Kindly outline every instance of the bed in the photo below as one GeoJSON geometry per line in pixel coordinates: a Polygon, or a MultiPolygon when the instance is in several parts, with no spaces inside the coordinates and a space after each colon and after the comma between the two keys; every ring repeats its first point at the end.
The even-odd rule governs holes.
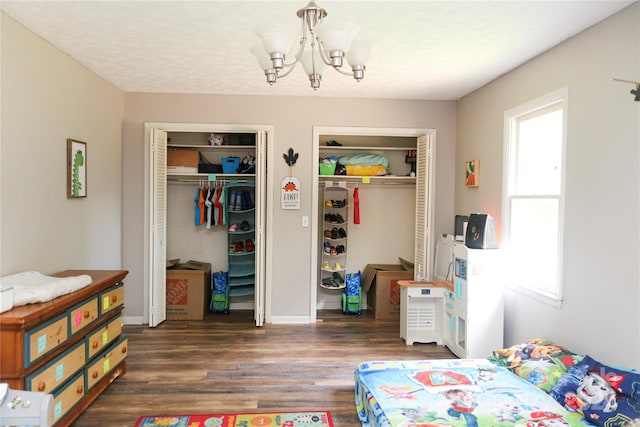
{"type": "Polygon", "coordinates": [[[355,393],[357,412],[364,427],[392,426],[420,427],[437,426],[501,427],[512,426],[537,427],[556,426],[640,427],[640,372],[604,364],[590,356],[576,353],[562,346],[542,338],[536,338],[506,348],[494,350],[487,359],[462,359],[403,361],[374,361],[360,364],[355,371],[355,393]]]}
{"type": "Polygon", "coordinates": [[[514,374],[507,368],[496,365],[485,359],[449,359],[445,360],[401,361],[373,361],[360,364],[356,370],[356,405],[361,424],[366,427],[389,426],[521,426],[532,427],[555,426],[579,426],[590,425],[583,422],[578,414],[569,412],[541,389],[514,374]]]}

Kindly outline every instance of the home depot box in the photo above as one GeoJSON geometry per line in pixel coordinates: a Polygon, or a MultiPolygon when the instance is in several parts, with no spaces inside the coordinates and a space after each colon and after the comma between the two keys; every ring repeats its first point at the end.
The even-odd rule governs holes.
{"type": "Polygon", "coordinates": [[[400,299],[401,291],[397,281],[402,280],[408,280],[413,279],[413,270],[407,270],[400,264],[368,264],[365,268],[362,274],[362,283],[363,289],[367,294],[367,301],[369,308],[373,310],[374,319],[391,320],[400,319],[400,299]]]}
{"type": "Polygon", "coordinates": [[[167,150],[167,172],[173,172],[196,173],[198,172],[199,156],[199,151],[192,149],[175,148],[167,150]]]}
{"type": "Polygon", "coordinates": [[[189,261],[186,263],[167,267],[166,275],[166,316],[167,320],[202,320],[207,309],[209,301],[209,295],[211,287],[211,264],[197,261],[189,261]]]}

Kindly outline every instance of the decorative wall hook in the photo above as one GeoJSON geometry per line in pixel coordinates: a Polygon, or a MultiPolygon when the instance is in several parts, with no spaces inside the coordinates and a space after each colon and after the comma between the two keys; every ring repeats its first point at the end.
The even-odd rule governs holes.
{"type": "Polygon", "coordinates": [[[293,148],[289,148],[288,152],[284,154],[283,153],[283,157],[288,166],[292,167],[293,166],[294,166],[297,161],[299,154],[294,152],[293,148]]]}
{"type": "Polygon", "coordinates": [[[630,91],[630,93],[634,95],[634,101],[639,102],[640,102],[640,82],[636,81],[625,80],[621,79],[613,78],[612,80],[620,82],[635,84],[635,89],[630,91]]]}

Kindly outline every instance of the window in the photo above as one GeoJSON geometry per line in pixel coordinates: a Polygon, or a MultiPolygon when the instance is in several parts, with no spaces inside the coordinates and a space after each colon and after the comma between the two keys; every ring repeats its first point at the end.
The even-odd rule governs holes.
{"type": "Polygon", "coordinates": [[[512,288],[558,307],[562,300],[562,265],[564,186],[567,107],[567,92],[565,88],[506,112],[505,119],[503,209],[503,244],[509,263],[508,285],[512,288]]]}

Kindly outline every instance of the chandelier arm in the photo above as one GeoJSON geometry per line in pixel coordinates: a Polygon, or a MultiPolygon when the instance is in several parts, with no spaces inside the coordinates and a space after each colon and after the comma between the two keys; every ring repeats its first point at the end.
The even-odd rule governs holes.
{"type": "Polygon", "coordinates": [[[277,74],[277,78],[283,78],[290,74],[296,67],[296,66],[298,63],[298,61],[295,62],[291,64],[285,64],[284,66],[289,69],[286,72],[277,74]]]}
{"type": "Polygon", "coordinates": [[[318,36],[314,34],[314,36],[317,42],[318,46],[318,51],[320,52],[320,56],[322,60],[326,65],[334,67],[326,51],[326,49],[323,43],[319,38],[318,36]]]}
{"type": "MultiPolygon", "coordinates": [[[[294,67],[300,60],[304,51],[306,44],[307,38],[306,33],[307,35],[307,25],[305,19],[301,19],[301,32],[302,36],[299,42],[299,47],[297,53],[296,53],[292,62],[288,64],[284,64],[285,67],[294,67]]],[[[290,71],[283,75],[283,77],[287,75],[290,71]]]]}
{"type": "Polygon", "coordinates": [[[348,75],[349,76],[354,77],[354,75],[353,71],[349,72],[348,71],[344,71],[342,68],[334,66],[332,66],[333,69],[340,73],[344,75],[348,75]]]}

